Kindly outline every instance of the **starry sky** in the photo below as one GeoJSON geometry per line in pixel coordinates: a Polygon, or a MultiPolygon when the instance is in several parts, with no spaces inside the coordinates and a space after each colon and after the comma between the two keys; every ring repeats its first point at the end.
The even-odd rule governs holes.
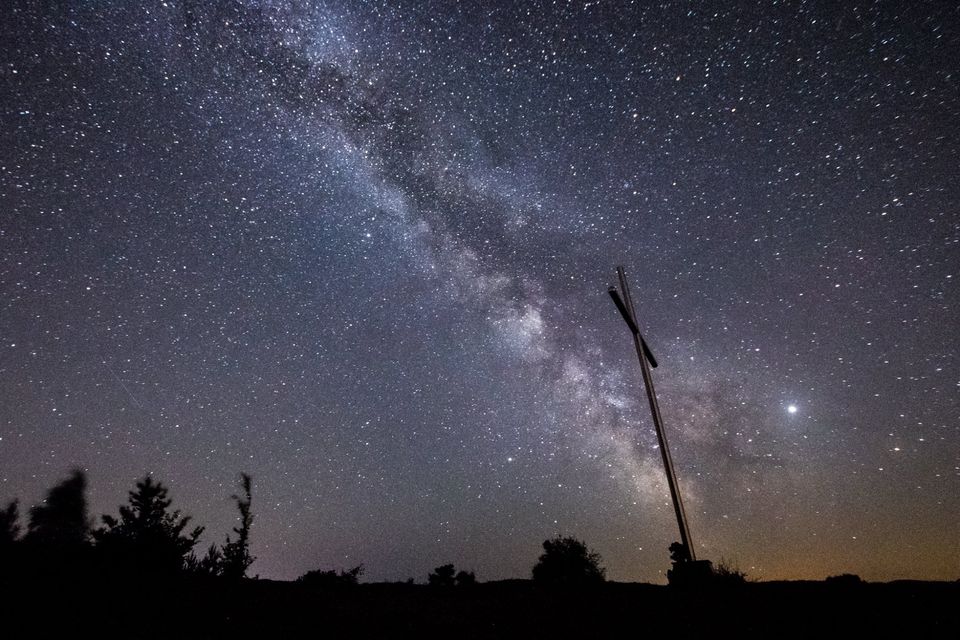
{"type": "Polygon", "coordinates": [[[231,497],[241,470],[254,479],[253,574],[288,580],[314,568],[366,566],[365,580],[419,579],[442,562],[474,569],[481,580],[528,576],[545,537],[574,534],[602,555],[610,579],[665,582],[669,545],[678,535],[630,335],[605,291],[626,266],[641,326],[660,363],[655,379],[698,556],[732,563],[755,579],[819,578],[848,571],[871,580],[960,578],[960,360],[957,349],[960,248],[960,9],[955,2],[500,2],[207,0],[53,2],[12,0],[0,13],[0,499],[20,498],[25,510],[74,465],[89,471],[91,514],[114,513],[137,478],[149,472],[170,486],[175,504],[207,527],[204,544],[222,541],[236,519],[231,497]]]}

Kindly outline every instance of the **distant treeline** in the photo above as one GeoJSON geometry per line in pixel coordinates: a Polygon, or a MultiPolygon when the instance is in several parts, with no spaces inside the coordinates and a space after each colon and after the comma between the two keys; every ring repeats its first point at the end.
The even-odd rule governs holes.
{"type": "MultiPolygon", "coordinates": [[[[167,578],[194,576],[236,581],[245,578],[255,558],[250,553],[251,530],[254,520],[252,509],[252,481],[249,475],[240,473],[237,493],[231,496],[238,511],[237,524],[221,545],[213,544],[201,555],[195,551],[204,527],[191,525],[191,517],[174,508],[165,485],[148,475],[136,482],[125,504],[119,506],[117,515],[102,514],[98,525],[89,516],[86,496],[87,478],[83,470],[75,469],[64,479],[48,490],[42,502],[29,509],[23,529],[18,500],[10,501],[0,512],[0,580],[35,578],[44,580],[60,576],[94,576],[107,579],[158,581],[167,578]]],[[[577,538],[558,536],[543,543],[544,551],[532,569],[532,578],[546,584],[591,584],[605,581],[605,574],[600,557],[577,538]]],[[[356,585],[365,568],[360,565],[348,570],[311,570],[301,576],[297,582],[323,587],[356,585]]],[[[477,583],[474,571],[457,570],[452,563],[437,566],[427,577],[427,583],[435,588],[469,587],[477,583]]]]}
{"type": "MultiPolygon", "coordinates": [[[[671,587],[606,581],[600,557],[577,538],[558,536],[545,541],[528,579],[479,583],[473,570],[458,570],[451,562],[435,567],[423,586],[400,583],[358,584],[364,568],[307,570],[295,583],[245,578],[254,559],[249,551],[253,522],[251,478],[242,473],[234,496],[238,521],[221,545],[212,545],[201,555],[195,551],[203,529],[173,507],[166,486],[148,476],[138,481],[115,515],[102,516],[95,525],[88,515],[85,474],[76,470],[46,493],[45,499],[21,515],[16,500],[0,511],[0,638],[125,638],[152,639],[187,638],[378,637],[563,638],[616,637],[627,634],[672,637],[958,637],[958,583],[918,583],[865,584],[855,575],[834,576],[823,582],[744,583],[743,574],[720,563],[700,583],[673,581],[671,587]]],[[[697,577],[701,565],[675,558],[672,572],[685,562],[697,577]]],[[[673,556],[686,557],[683,549],[673,546],[673,556]]]]}
{"type": "Polygon", "coordinates": [[[84,472],[77,469],[49,490],[42,502],[29,509],[25,531],[21,526],[18,500],[10,501],[0,512],[0,570],[3,578],[31,576],[42,578],[75,574],[96,575],[109,578],[126,577],[159,578],[187,574],[207,575],[229,579],[242,579],[255,559],[249,552],[250,533],[253,521],[251,477],[240,473],[239,492],[232,496],[238,511],[238,524],[220,545],[212,544],[201,557],[195,551],[204,527],[190,527],[191,518],[172,508],[167,487],[149,476],[140,479],[129,493],[127,503],[119,507],[117,516],[103,515],[96,526],[89,516],[86,496],[87,480],[84,472]]]}

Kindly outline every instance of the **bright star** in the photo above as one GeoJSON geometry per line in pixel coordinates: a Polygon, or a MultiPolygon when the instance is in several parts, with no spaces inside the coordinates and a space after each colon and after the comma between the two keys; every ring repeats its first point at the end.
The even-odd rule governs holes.
{"type": "Polygon", "coordinates": [[[796,413],[798,409],[796,405],[790,404],[787,408],[788,413],[792,414],[796,413]]]}

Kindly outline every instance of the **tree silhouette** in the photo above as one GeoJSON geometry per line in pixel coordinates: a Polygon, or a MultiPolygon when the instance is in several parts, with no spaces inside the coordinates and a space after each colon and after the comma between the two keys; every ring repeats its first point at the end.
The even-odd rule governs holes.
{"type": "Polygon", "coordinates": [[[9,502],[6,507],[0,510],[0,553],[3,553],[9,549],[18,541],[20,529],[19,522],[19,505],[18,500],[14,499],[9,502]]]}
{"type": "Polygon", "coordinates": [[[456,574],[455,579],[456,585],[459,587],[470,587],[476,585],[476,577],[473,571],[469,571],[461,570],[456,574]]]}
{"type": "Polygon", "coordinates": [[[455,584],[455,568],[453,564],[447,564],[436,567],[428,576],[428,585],[436,587],[453,587],[455,584]]]}
{"type": "Polygon", "coordinates": [[[16,573],[19,567],[17,548],[19,544],[19,512],[17,500],[11,500],[0,512],[0,580],[12,574],[16,573]]]}
{"type": "Polygon", "coordinates": [[[601,558],[597,553],[588,550],[584,542],[572,537],[556,537],[543,542],[544,553],[540,556],[532,571],[534,581],[555,585],[579,585],[603,582],[605,578],[605,570],[600,566],[601,558]]]}
{"type": "Polygon", "coordinates": [[[28,528],[24,541],[33,547],[43,547],[48,550],[73,551],[86,545],[89,540],[90,530],[85,493],[86,487],[86,477],[83,471],[75,468],[69,476],[48,491],[42,503],[30,508],[28,528]]]}
{"type": "Polygon", "coordinates": [[[202,558],[198,558],[192,551],[185,561],[185,570],[190,573],[211,576],[221,576],[223,572],[223,555],[221,549],[215,544],[211,544],[206,553],[202,558]]]}
{"type": "MultiPolygon", "coordinates": [[[[222,569],[220,573],[225,577],[237,579],[245,577],[247,569],[256,560],[249,552],[249,538],[253,517],[251,510],[251,477],[245,473],[241,473],[240,485],[243,496],[233,495],[232,499],[236,502],[240,517],[240,527],[234,527],[233,531],[238,537],[232,541],[229,534],[222,550],[222,569]]],[[[208,554],[209,558],[213,549],[208,554]]]]}
{"type": "Polygon", "coordinates": [[[120,519],[107,515],[102,516],[103,527],[94,532],[98,547],[109,561],[121,563],[123,568],[151,574],[169,574],[187,568],[192,549],[197,543],[204,527],[197,527],[184,534],[191,517],[181,515],[179,510],[169,511],[172,501],[167,496],[167,487],[148,476],[136,483],[136,489],[129,492],[128,505],[119,507],[120,519]]]}

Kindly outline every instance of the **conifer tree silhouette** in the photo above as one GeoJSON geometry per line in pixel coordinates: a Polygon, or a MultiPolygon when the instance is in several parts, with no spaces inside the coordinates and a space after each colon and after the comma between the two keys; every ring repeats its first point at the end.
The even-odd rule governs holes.
{"type": "Polygon", "coordinates": [[[188,533],[184,533],[191,518],[187,516],[182,516],[179,510],[169,511],[172,501],[167,496],[167,487],[148,476],[137,482],[135,490],[129,492],[128,505],[119,507],[120,519],[107,515],[102,516],[103,526],[94,532],[94,537],[105,558],[125,570],[153,574],[171,574],[186,568],[188,559],[204,528],[198,526],[188,533]]]}
{"type": "Polygon", "coordinates": [[[232,499],[236,502],[240,518],[240,526],[232,528],[237,537],[232,541],[229,535],[222,549],[221,572],[224,577],[236,579],[245,577],[247,569],[256,560],[249,552],[249,543],[250,531],[253,520],[251,509],[252,498],[251,493],[251,477],[245,473],[241,473],[240,483],[242,496],[233,495],[232,499]]]}

